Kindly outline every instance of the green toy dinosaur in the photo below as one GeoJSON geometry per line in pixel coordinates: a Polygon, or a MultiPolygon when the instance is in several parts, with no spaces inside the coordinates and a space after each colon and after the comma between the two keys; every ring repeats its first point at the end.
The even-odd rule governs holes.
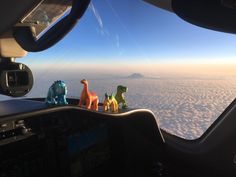
{"type": "Polygon", "coordinates": [[[116,102],[117,100],[118,106],[121,102],[122,104],[122,109],[124,109],[128,108],[127,102],[126,102],[125,98],[124,93],[128,91],[128,88],[124,86],[120,85],[118,86],[117,87],[117,92],[115,96],[116,102]]]}

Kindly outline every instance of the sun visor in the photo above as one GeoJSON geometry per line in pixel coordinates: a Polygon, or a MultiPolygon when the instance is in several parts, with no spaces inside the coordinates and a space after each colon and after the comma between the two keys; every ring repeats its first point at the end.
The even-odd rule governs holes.
{"type": "Polygon", "coordinates": [[[23,57],[27,55],[27,51],[26,51],[20,47],[20,46],[16,41],[14,37],[13,37],[11,32],[8,32],[3,35],[0,36],[0,56],[6,58],[19,58],[23,57]]]}
{"type": "Polygon", "coordinates": [[[143,0],[149,3],[154,5],[155,6],[156,6],[165,10],[167,10],[171,12],[173,12],[172,7],[172,0],[143,0]]]}
{"type": "Polygon", "coordinates": [[[219,31],[230,33],[236,33],[236,25],[235,21],[236,17],[236,5],[235,0],[172,0],[172,8],[175,13],[180,17],[186,21],[195,25],[206,28],[214,30],[219,31]]]}

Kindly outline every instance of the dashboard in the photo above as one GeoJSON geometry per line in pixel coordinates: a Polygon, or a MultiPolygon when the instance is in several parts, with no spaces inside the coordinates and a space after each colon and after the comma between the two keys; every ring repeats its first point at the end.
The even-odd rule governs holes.
{"type": "Polygon", "coordinates": [[[28,100],[11,100],[9,101],[4,101],[0,103],[0,153],[1,157],[0,166],[0,177],[10,177],[14,176],[21,177],[28,177],[32,176],[36,177],[59,176],[57,177],[110,176],[144,176],[156,162],[156,159],[161,159],[160,148],[162,148],[163,140],[158,127],[154,116],[149,110],[141,109],[123,111],[115,114],[91,111],[73,105],[56,107],[48,107],[42,101],[28,100]]]}
{"type": "Polygon", "coordinates": [[[222,115],[205,133],[200,139],[190,141],[182,139],[159,129],[157,121],[152,112],[146,109],[128,109],[114,113],[105,113],[101,111],[93,111],[78,107],[78,100],[74,99],[67,99],[70,105],[62,106],[47,106],[43,99],[16,99],[0,102],[0,177],[93,177],[168,177],[187,176],[185,177],[235,176],[236,172],[235,159],[235,150],[236,144],[234,140],[236,136],[235,130],[236,116],[235,101],[225,111],[222,115]]]}

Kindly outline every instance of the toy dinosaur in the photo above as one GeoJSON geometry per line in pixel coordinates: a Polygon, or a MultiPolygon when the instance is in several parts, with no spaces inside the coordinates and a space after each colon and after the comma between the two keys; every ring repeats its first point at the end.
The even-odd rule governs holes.
{"type": "Polygon", "coordinates": [[[82,91],[80,99],[79,104],[80,107],[85,104],[85,105],[87,109],[98,110],[98,106],[99,100],[97,94],[93,92],[90,92],[88,88],[88,81],[84,79],[80,81],[82,82],[81,83],[85,86],[84,87],[82,91]]]}
{"type": "Polygon", "coordinates": [[[124,109],[128,108],[127,102],[126,102],[125,98],[124,93],[128,91],[128,88],[124,86],[120,85],[118,86],[117,87],[117,92],[115,96],[116,102],[117,100],[118,105],[118,107],[121,102],[122,104],[122,109],[124,109]]]}
{"type": "Polygon", "coordinates": [[[107,92],[105,95],[105,99],[103,103],[103,110],[104,112],[107,111],[111,110],[112,112],[116,112],[118,111],[118,107],[119,107],[117,102],[113,94],[109,96],[108,96],[107,92]]]}
{"type": "Polygon", "coordinates": [[[54,82],[50,87],[48,91],[47,97],[45,101],[46,101],[46,104],[51,105],[66,105],[69,103],[66,100],[67,88],[65,82],[60,80],[58,80],[54,82]]]}

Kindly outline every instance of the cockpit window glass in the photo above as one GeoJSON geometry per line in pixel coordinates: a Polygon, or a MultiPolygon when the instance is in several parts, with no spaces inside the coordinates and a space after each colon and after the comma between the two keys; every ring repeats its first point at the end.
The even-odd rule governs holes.
{"type": "Polygon", "coordinates": [[[89,89],[97,93],[102,103],[106,93],[110,94],[115,93],[117,85],[123,85],[129,87],[125,97],[130,108],[147,108],[152,110],[158,119],[161,128],[171,133],[186,139],[195,139],[201,136],[206,130],[221,114],[236,97],[236,62],[235,57],[236,35],[222,33],[205,29],[189,24],[170,12],[164,11],[142,1],[112,0],[93,0],[77,27],[60,42],[46,51],[38,53],[31,53],[25,58],[20,60],[32,69],[35,79],[33,89],[26,97],[46,97],[48,89],[55,80],[63,80],[67,85],[69,98],[79,98],[83,87],[79,80],[86,78],[89,83],[89,89]]]}

